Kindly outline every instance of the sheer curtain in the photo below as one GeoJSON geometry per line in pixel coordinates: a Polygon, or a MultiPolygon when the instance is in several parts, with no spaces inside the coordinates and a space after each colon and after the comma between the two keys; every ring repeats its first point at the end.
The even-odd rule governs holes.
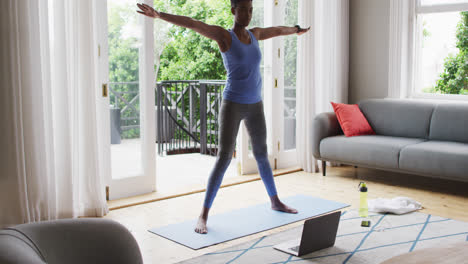
{"type": "Polygon", "coordinates": [[[414,40],[413,40],[415,17],[416,1],[398,0],[390,0],[389,41],[389,62],[388,95],[389,98],[405,98],[409,95],[408,91],[411,86],[413,73],[412,62],[413,59],[412,48],[414,40]]]}
{"type": "Polygon", "coordinates": [[[297,144],[298,162],[305,172],[318,172],[318,165],[312,154],[312,147],[311,138],[313,117],[320,112],[333,111],[329,101],[346,103],[348,99],[349,23],[349,0],[299,0],[299,23],[303,26],[311,26],[311,30],[298,38],[297,114],[297,144]]]}
{"type": "Polygon", "coordinates": [[[97,104],[98,100],[96,90],[99,85],[97,76],[96,11],[92,0],[1,0],[0,5],[0,20],[2,37],[0,41],[1,57],[0,63],[2,86],[0,100],[0,108],[2,129],[0,165],[3,171],[0,177],[0,227],[23,223],[62,218],[71,218],[81,216],[104,216],[108,211],[105,196],[105,176],[101,173],[98,143],[100,125],[97,121],[97,104]]]}

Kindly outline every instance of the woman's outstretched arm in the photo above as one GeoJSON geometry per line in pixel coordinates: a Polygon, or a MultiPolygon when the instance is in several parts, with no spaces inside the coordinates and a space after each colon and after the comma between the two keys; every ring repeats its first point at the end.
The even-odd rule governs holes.
{"type": "Polygon", "coordinates": [[[217,42],[221,50],[225,50],[228,44],[226,40],[230,39],[229,32],[222,27],[213,25],[209,25],[198,20],[188,17],[184,16],[174,15],[157,11],[151,7],[145,4],[136,4],[141,9],[136,12],[154,18],[158,18],[173,24],[179,26],[191,29],[200,34],[217,42]]]}
{"type": "Polygon", "coordinates": [[[300,27],[299,32],[297,27],[291,27],[280,26],[276,27],[262,28],[257,27],[251,29],[252,32],[258,40],[263,40],[279,36],[282,36],[294,34],[302,35],[310,30],[310,26],[309,28],[301,28],[300,27]]]}

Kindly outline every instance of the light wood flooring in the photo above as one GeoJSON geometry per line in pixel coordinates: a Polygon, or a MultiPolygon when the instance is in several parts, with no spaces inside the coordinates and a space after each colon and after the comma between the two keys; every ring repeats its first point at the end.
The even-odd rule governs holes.
{"type": "MultiPolygon", "coordinates": [[[[310,195],[326,199],[347,203],[352,206],[348,209],[357,208],[359,201],[359,194],[357,188],[360,181],[366,181],[369,189],[368,199],[380,198],[392,198],[398,196],[406,196],[421,202],[424,208],[421,212],[450,218],[463,221],[468,221],[468,183],[456,182],[411,175],[362,168],[346,167],[327,168],[327,176],[323,177],[320,173],[307,173],[302,171],[274,177],[280,198],[300,194],[310,195]]],[[[256,238],[291,228],[303,224],[299,222],[238,239],[199,250],[193,250],[148,232],[148,229],[197,218],[200,212],[205,192],[198,192],[189,195],[142,204],[111,211],[105,218],[116,220],[128,228],[135,237],[140,247],[145,263],[153,263],[170,264],[249,241],[256,238]]],[[[270,201],[261,181],[252,181],[244,184],[234,185],[220,189],[211,209],[210,215],[222,213],[270,201]]]]}

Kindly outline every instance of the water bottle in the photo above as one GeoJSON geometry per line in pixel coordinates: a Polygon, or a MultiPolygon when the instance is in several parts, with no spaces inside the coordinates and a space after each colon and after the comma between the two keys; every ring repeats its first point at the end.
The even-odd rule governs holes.
{"type": "Polygon", "coordinates": [[[359,185],[360,197],[359,216],[364,219],[361,222],[361,226],[365,227],[369,227],[370,225],[370,221],[367,219],[368,215],[368,210],[367,195],[368,189],[365,182],[361,182],[359,185]]]}

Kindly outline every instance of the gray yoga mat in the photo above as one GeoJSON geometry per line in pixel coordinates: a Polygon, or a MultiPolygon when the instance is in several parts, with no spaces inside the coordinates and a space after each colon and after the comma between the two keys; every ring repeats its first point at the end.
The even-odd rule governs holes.
{"type": "Polygon", "coordinates": [[[149,231],[163,237],[193,249],[198,249],[213,245],[238,238],[267,230],[295,222],[326,213],[344,208],[350,206],[347,204],[304,195],[297,195],[281,199],[284,203],[298,210],[299,214],[290,214],[271,210],[271,203],[265,203],[220,214],[210,216],[208,220],[208,234],[199,234],[193,231],[198,219],[191,220],[180,223],[150,229],[149,231]]]}

